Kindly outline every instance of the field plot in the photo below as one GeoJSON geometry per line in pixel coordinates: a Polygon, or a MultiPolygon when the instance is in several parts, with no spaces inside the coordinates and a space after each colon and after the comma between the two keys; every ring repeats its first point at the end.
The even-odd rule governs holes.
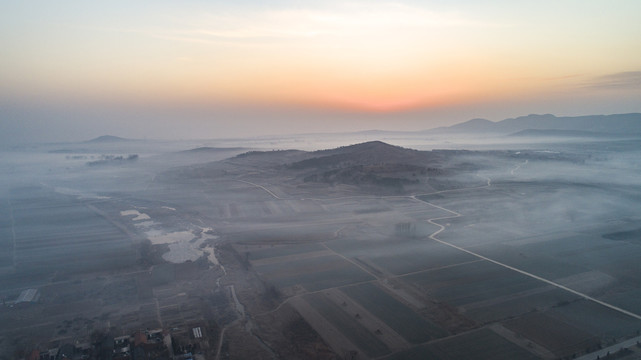
{"type": "Polygon", "coordinates": [[[587,234],[578,234],[574,236],[562,238],[531,244],[523,245],[523,250],[536,254],[543,254],[564,260],[565,262],[590,269],[597,269],[606,268],[615,271],[617,267],[621,267],[621,262],[632,263],[636,263],[638,259],[637,254],[641,252],[641,246],[624,242],[615,241],[604,239],[599,236],[587,234]]]}
{"type": "Polygon", "coordinates": [[[429,294],[454,306],[459,306],[502,297],[540,287],[544,287],[544,283],[526,276],[485,261],[461,264],[451,267],[407,275],[402,278],[416,284],[429,294]]]}
{"type": "Polygon", "coordinates": [[[421,360],[425,359],[440,360],[470,359],[481,360],[506,360],[517,359],[521,360],[538,359],[538,357],[500,336],[491,330],[483,328],[475,331],[437,341],[395,354],[385,359],[388,360],[421,360]]]}
{"type": "MultiPolygon", "coordinates": [[[[641,263],[635,255],[641,253],[641,247],[635,245],[634,247],[626,247],[622,249],[618,249],[617,254],[621,254],[623,255],[620,261],[613,260],[610,262],[600,267],[599,270],[618,279],[627,286],[632,286],[638,289],[641,289],[641,263]]],[[[605,253],[607,255],[613,255],[605,253]]]]}
{"type": "Polygon", "coordinates": [[[422,222],[427,218],[439,216],[445,213],[441,210],[428,206],[421,202],[413,200],[407,197],[373,198],[364,197],[359,199],[348,197],[346,198],[330,199],[317,201],[330,213],[339,213],[361,221],[366,222],[373,226],[385,225],[389,226],[390,232],[393,232],[394,224],[398,222],[412,222],[417,223],[422,222]]]}
{"type": "Polygon", "coordinates": [[[616,241],[624,241],[636,243],[641,245],[641,228],[634,228],[630,230],[617,231],[609,232],[601,236],[605,238],[616,241]]]}
{"type": "Polygon", "coordinates": [[[329,199],[318,199],[317,201],[326,209],[330,212],[337,212],[357,214],[369,214],[388,213],[394,210],[390,205],[387,200],[378,198],[358,197],[348,197],[343,198],[329,199]]]}
{"type": "Polygon", "coordinates": [[[267,200],[263,201],[232,202],[219,204],[215,205],[215,213],[221,218],[228,219],[251,218],[259,218],[263,217],[288,219],[286,218],[297,215],[305,215],[312,216],[316,214],[323,214],[325,211],[321,206],[312,201],[288,200],[267,200]]]}
{"type": "Polygon", "coordinates": [[[136,255],[129,237],[106,219],[95,213],[81,202],[73,198],[48,192],[42,189],[21,191],[13,191],[11,203],[13,208],[15,238],[15,265],[19,272],[34,273],[60,271],[97,270],[134,264],[136,255]]]}
{"type": "Polygon", "coordinates": [[[597,295],[600,293],[612,288],[617,281],[614,277],[600,271],[594,270],[573,275],[568,277],[557,279],[554,282],[583,293],[593,295],[597,295]]]}
{"type": "Polygon", "coordinates": [[[365,259],[392,275],[399,275],[477,260],[476,257],[428,239],[406,238],[388,238],[383,241],[342,239],[326,242],[329,248],[347,257],[365,259]]]}
{"type": "Polygon", "coordinates": [[[5,271],[11,271],[14,265],[13,260],[13,223],[10,202],[6,199],[2,199],[0,202],[0,275],[5,271]]]}
{"type": "MultiPolygon", "coordinates": [[[[514,226],[508,222],[504,223],[494,219],[487,221],[481,216],[469,215],[470,211],[463,211],[463,217],[443,219],[436,222],[445,226],[447,230],[439,233],[438,238],[458,246],[472,249],[483,246],[490,246],[517,238],[520,238],[533,235],[533,233],[514,226]]],[[[502,214],[496,216],[501,219],[502,214]]],[[[444,207],[452,209],[446,206],[444,207]]]]}
{"type": "Polygon", "coordinates": [[[237,248],[247,254],[248,258],[252,261],[270,258],[275,258],[317,251],[326,250],[321,244],[313,243],[308,244],[278,245],[273,246],[269,245],[262,246],[260,245],[247,247],[247,246],[238,245],[237,248]]]}
{"type": "MultiPolygon", "coordinates": [[[[521,245],[496,245],[475,250],[484,255],[548,279],[554,280],[575,290],[597,296],[628,291],[641,288],[641,264],[638,260],[638,255],[641,251],[641,246],[635,243],[609,240],[592,234],[576,233],[570,236],[562,236],[541,241],[528,242],[521,245]]],[[[623,307],[631,311],[638,311],[638,306],[628,303],[623,307]]]]}
{"type": "Polygon", "coordinates": [[[548,286],[549,287],[539,288],[529,291],[513,294],[510,296],[469,304],[462,307],[466,316],[481,324],[485,324],[496,321],[519,316],[540,309],[546,309],[573,301],[579,299],[578,296],[564,290],[548,286]]]}
{"type": "Polygon", "coordinates": [[[442,267],[477,260],[476,257],[431,240],[420,240],[411,242],[396,244],[390,244],[388,249],[384,249],[376,255],[371,256],[371,261],[395,275],[399,275],[442,267]]]}
{"type": "Polygon", "coordinates": [[[600,299],[614,305],[628,310],[637,314],[641,314],[641,301],[638,300],[641,299],[641,288],[636,287],[634,288],[627,288],[621,289],[614,293],[610,293],[600,297],[600,299]]]}
{"type": "Polygon", "coordinates": [[[384,201],[397,212],[411,218],[423,221],[426,219],[450,215],[447,212],[426,204],[425,202],[416,200],[409,198],[388,198],[384,201]]]}
{"type": "Polygon", "coordinates": [[[566,305],[550,309],[546,314],[547,315],[561,319],[567,323],[586,331],[602,339],[619,339],[632,337],[637,335],[641,329],[641,321],[595,303],[585,300],[580,300],[566,305]]]}
{"type": "Polygon", "coordinates": [[[447,335],[446,331],[438,326],[427,320],[422,318],[412,310],[372,283],[368,283],[359,285],[341,288],[340,290],[356,301],[372,314],[382,320],[410,343],[420,343],[424,342],[447,335]]]}
{"type": "Polygon", "coordinates": [[[582,213],[581,210],[565,206],[559,206],[541,212],[541,204],[557,204],[562,197],[566,203],[584,203],[585,194],[580,187],[575,188],[572,183],[504,182],[493,180],[491,187],[483,189],[470,189],[439,194],[442,198],[432,200],[435,204],[463,214],[460,218],[443,220],[453,225],[449,229],[438,236],[440,238],[466,248],[481,245],[487,245],[549,233],[594,225],[594,218],[582,213]]]}
{"type": "Polygon", "coordinates": [[[309,201],[295,200],[271,200],[262,202],[263,215],[269,215],[277,217],[280,216],[285,216],[299,214],[303,214],[324,213],[324,209],[318,204],[310,200],[309,201]]]}
{"type": "Polygon", "coordinates": [[[336,304],[327,298],[321,293],[304,296],[304,300],[310,304],[320,314],[335,327],[348,339],[369,357],[377,357],[390,353],[389,348],[374,334],[367,330],[364,326],[360,324],[358,319],[344,311],[336,304]]]}
{"type": "Polygon", "coordinates": [[[564,259],[558,258],[548,254],[542,253],[535,253],[521,246],[511,245],[507,243],[477,246],[473,248],[476,253],[542,277],[548,279],[554,279],[567,277],[588,271],[587,267],[569,263],[564,259]]]}
{"type": "Polygon", "coordinates": [[[292,245],[317,242],[333,238],[336,231],[346,224],[351,223],[351,219],[328,219],[316,221],[310,221],[303,224],[292,223],[290,219],[284,219],[282,222],[275,219],[261,218],[248,222],[227,222],[221,226],[216,227],[221,231],[225,231],[228,234],[233,234],[234,239],[240,244],[255,245],[287,244],[292,245]]]}
{"type": "Polygon", "coordinates": [[[295,285],[299,285],[310,291],[315,291],[328,288],[342,286],[359,282],[373,280],[374,278],[355,265],[340,257],[335,255],[299,259],[290,259],[287,261],[269,264],[255,267],[256,271],[264,278],[268,281],[280,287],[289,287],[295,285]]]}
{"type": "Polygon", "coordinates": [[[574,356],[577,354],[586,353],[598,349],[600,341],[597,337],[580,329],[566,323],[556,318],[553,318],[537,312],[533,312],[514,320],[505,321],[504,325],[519,335],[527,338],[533,341],[549,350],[559,357],[574,356]]]}

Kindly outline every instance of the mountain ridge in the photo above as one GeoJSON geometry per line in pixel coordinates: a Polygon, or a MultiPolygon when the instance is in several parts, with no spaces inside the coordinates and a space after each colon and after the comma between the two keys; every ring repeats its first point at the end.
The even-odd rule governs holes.
{"type": "Polygon", "coordinates": [[[314,151],[308,154],[309,158],[290,164],[290,167],[299,169],[317,167],[335,166],[338,164],[349,164],[370,165],[388,163],[424,164],[428,157],[428,153],[389,144],[376,140],[331,149],[314,151]]]}
{"type": "Polygon", "coordinates": [[[466,133],[492,133],[502,135],[506,135],[525,130],[550,130],[579,131],[617,135],[632,135],[641,136],[641,113],[625,113],[627,114],[595,115],[558,117],[551,114],[534,114],[513,118],[509,118],[496,122],[484,119],[474,119],[447,127],[441,127],[424,131],[424,133],[433,134],[466,133]]]}
{"type": "Polygon", "coordinates": [[[506,136],[513,137],[550,137],[573,138],[608,138],[617,137],[616,134],[588,131],[574,130],[543,129],[525,129],[508,135],[506,136]]]}
{"type": "Polygon", "coordinates": [[[104,143],[132,141],[134,140],[130,139],[129,139],[111,135],[103,135],[86,141],[84,142],[89,143],[104,143]]]}

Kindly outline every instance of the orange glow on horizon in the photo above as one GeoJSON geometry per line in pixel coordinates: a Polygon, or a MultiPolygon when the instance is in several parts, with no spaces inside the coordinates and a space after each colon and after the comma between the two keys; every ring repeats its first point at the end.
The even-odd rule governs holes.
{"type": "Polygon", "coordinates": [[[572,6],[556,6],[553,17],[549,6],[536,6],[504,16],[506,5],[501,2],[479,8],[468,2],[445,6],[402,1],[384,2],[335,2],[292,6],[288,1],[263,6],[251,1],[245,4],[202,3],[191,8],[180,5],[157,8],[151,4],[139,5],[140,14],[111,1],[85,8],[43,1],[37,8],[21,2],[7,2],[7,6],[28,17],[19,21],[6,11],[4,48],[6,54],[0,72],[0,96],[4,98],[74,104],[93,103],[157,106],[285,109],[297,108],[368,113],[388,113],[456,106],[464,107],[484,103],[526,103],[533,98],[567,98],[569,106],[575,106],[574,95],[588,94],[609,104],[618,92],[629,98],[638,97],[638,74],[641,52],[636,51],[641,28],[636,18],[641,2],[628,0],[626,5],[586,4],[580,13],[572,6]],[[129,16],[113,16],[115,9],[129,16]]]}

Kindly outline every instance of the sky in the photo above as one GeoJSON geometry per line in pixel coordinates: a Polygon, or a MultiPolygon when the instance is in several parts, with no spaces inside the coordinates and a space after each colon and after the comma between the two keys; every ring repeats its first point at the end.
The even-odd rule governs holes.
{"type": "Polygon", "coordinates": [[[478,118],[496,120],[535,113],[551,113],[565,116],[641,112],[641,0],[443,1],[313,1],[278,0],[202,1],[79,1],[0,0],[0,142],[77,141],[107,134],[133,138],[210,138],[255,136],[294,133],[370,130],[422,130],[478,118]]]}

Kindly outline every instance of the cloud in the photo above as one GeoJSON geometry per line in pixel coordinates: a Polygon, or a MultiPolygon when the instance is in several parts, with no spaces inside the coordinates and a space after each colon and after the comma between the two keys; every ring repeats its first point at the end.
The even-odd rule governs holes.
{"type": "Polygon", "coordinates": [[[400,3],[369,4],[365,3],[348,3],[329,9],[286,9],[202,14],[197,20],[190,18],[183,22],[184,29],[169,31],[159,30],[154,36],[173,40],[205,43],[218,40],[233,40],[238,41],[276,39],[300,39],[322,36],[346,36],[391,31],[391,32],[406,31],[420,32],[436,28],[480,28],[503,27],[508,25],[480,21],[451,12],[439,12],[400,3]]]}
{"type": "Polygon", "coordinates": [[[601,89],[641,89],[641,71],[627,71],[600,76],[592,79],[585,87],[601,89]]]}

